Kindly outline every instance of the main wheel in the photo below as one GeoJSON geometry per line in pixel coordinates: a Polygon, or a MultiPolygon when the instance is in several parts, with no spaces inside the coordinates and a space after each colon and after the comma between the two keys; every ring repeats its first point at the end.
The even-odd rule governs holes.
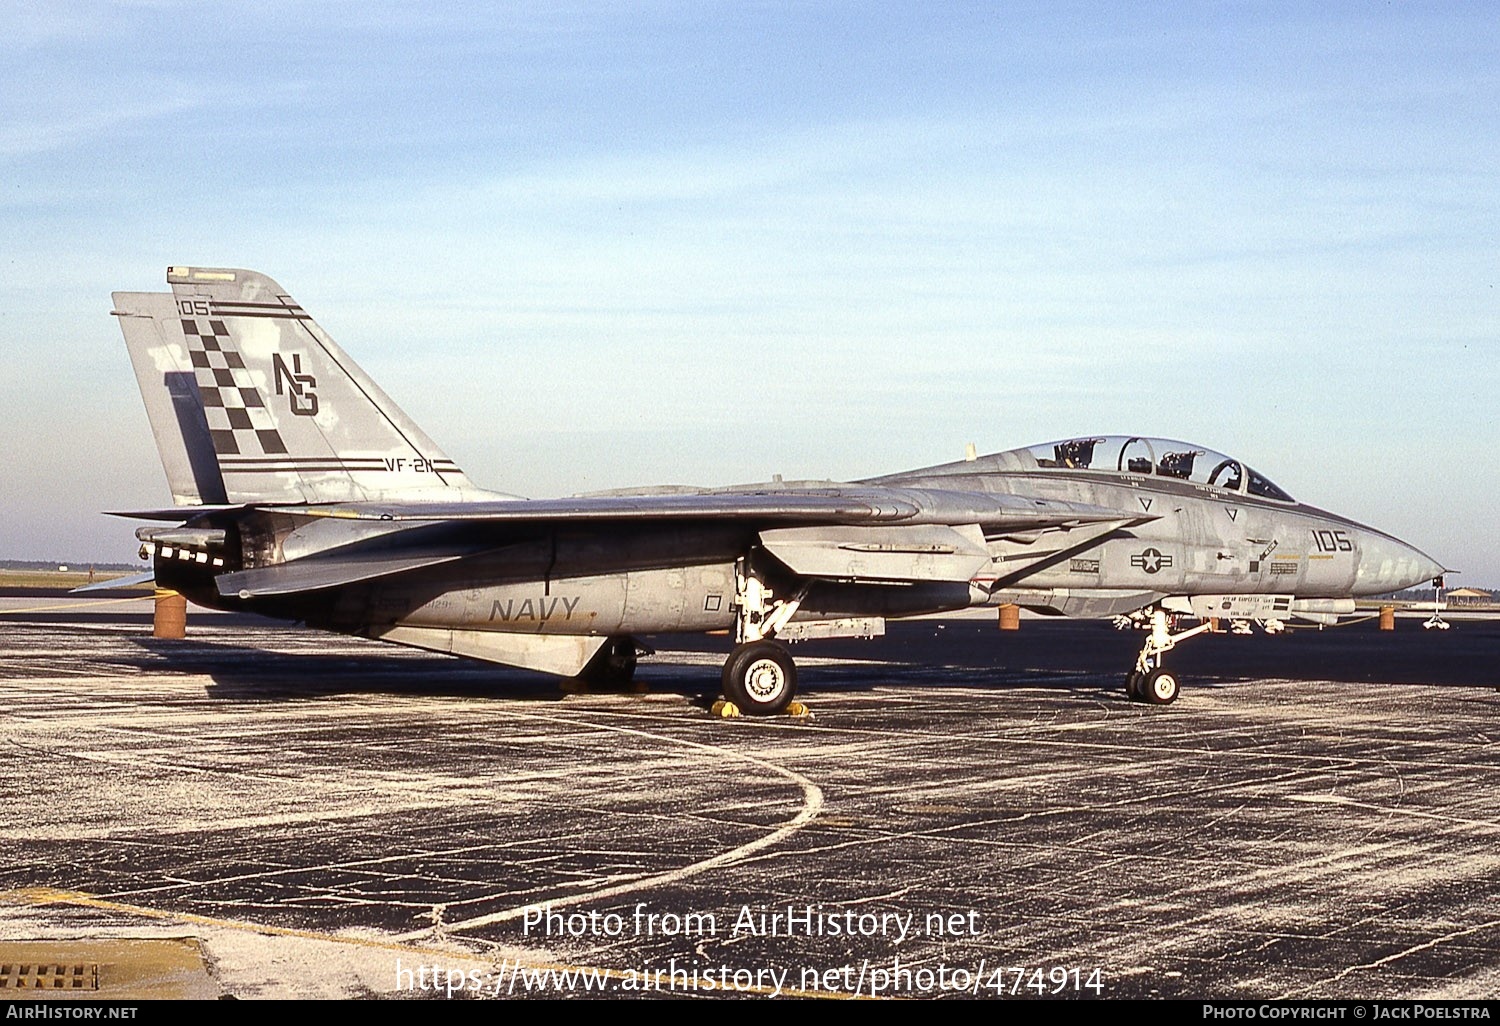
{"type": "Polygon", "coordinates": [[[1179,683],[1174,673],[1163,668],[1158,668],[1145,677],[1139,686],[1140,693],[1144,701],[1153,704],[1169,704],[1177,699],[1179,692],[1179,683]]]}
{"type": "Polygon", "coordinates": [[[1126,692],[1128,697],[1132,700],[1141,700],[1141,694],[1140,687],[1142,676],[1137,670],[1132,670],[1128,675],[1126,679],[1126,692]]]}
{"type": "Polygon", "coordinates": [[[783,712],[795,697],[797,685],[797,674],[793,659],[784,646],[770,641],[757,641],[738,646],[730,655],[723,670],[723,685],[725,696],[748,715],[769,715],[783,712]]]}

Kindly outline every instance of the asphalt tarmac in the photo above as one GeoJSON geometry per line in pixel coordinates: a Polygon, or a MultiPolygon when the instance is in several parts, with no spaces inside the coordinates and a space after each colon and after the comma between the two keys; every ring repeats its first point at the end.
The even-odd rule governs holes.
{"type": "Polygon", "coordinates": [[[1403,619],[1391,635],[1362,626],[1273,638],[1199,637],[1168,657],[1187,680],[1179,702],[1158,708],[1127,701],[1120,684],[1140,638],[1093,622],[1027,620],[1013,635],[977,619],[893,624],[886,639],[797,646],[808,718],[719,720],[710,715],[725,641],[660,638],[638,674],[643,694],[567,693],[545,677],[225,615],[191,614],[189,641],[152,640],[145,603],[105,598],[87,606],[20,595],[0,602],[0,684],[6,695],[0,763],[0,942],[187,937],[202,951],[211,988],[239,997],[691,996],[805,994],[923,997],[1488,998],[1500,991],[1499,622],[1470,620],[1440,633],[1403,619]]]}

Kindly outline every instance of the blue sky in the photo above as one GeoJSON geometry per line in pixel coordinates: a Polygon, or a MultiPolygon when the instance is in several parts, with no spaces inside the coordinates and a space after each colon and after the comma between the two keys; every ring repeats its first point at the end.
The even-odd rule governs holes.
{"type": "Polygon", "coordinates": [[[1399,534],[1481,583],[1500,584],[1500,555],[1489,528],[1496,504],[1500,55],[1493,11],[1481,4],[520,4],[66,2],[0,5],[7,34],[0,42],[0,395],[7,474],[0,486],[0,558],[130,559],[132,527],[95,511],[166,503],[167,492],[108,299],[112,289],[160,290],[168,263],[255,267],[278,279],[482,485],[545,496],[648,482],[723,484],[770,477],[860,477],[953,459],[970,440],[988,452],[1085,432],[1152,434],[1191,440],[1244,458],[1296,496],[1399,534]]]}

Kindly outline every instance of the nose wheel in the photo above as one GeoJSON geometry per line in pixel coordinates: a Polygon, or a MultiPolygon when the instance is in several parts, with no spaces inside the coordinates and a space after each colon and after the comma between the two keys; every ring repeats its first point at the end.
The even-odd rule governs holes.
{"type": "Polygon", "coordinates": [[[1211,624],[1206,621],[1198,627],[1172,634],[1166,612],[1160,608],[1150,609],[1150,630],[1134,667],[1126,678],[1126,693],[1131,699],[1149,704],[1164,705],[1174,702],[1180,693],[1180,680],[1176,674],[1162,666],[1162,655],[1180,642],[1211,629],[1211,624]]]}
{"type": "Polygon", "coordinates": [[[1175,673],[1164,668],[1159,667],[1148,672],[1133,671],[1128,675],[1126,687],[1127,695],[1132,699],[1150,704],[1169,704],[1177,699],[1180,689],[1179,680],[1175,673]]]}

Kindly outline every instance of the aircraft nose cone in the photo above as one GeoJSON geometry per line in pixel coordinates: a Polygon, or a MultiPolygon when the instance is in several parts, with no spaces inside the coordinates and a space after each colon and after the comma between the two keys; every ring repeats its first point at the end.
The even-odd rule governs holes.
{"type": "Polygon", "coordinates": [[[1364,540],[1354,588],[1355,594],[1373,595],[1402,590],[1422,585],[1444,572],[1443,566],[1416,548],[1389,536],[1367,535],[1364,540]]]}

